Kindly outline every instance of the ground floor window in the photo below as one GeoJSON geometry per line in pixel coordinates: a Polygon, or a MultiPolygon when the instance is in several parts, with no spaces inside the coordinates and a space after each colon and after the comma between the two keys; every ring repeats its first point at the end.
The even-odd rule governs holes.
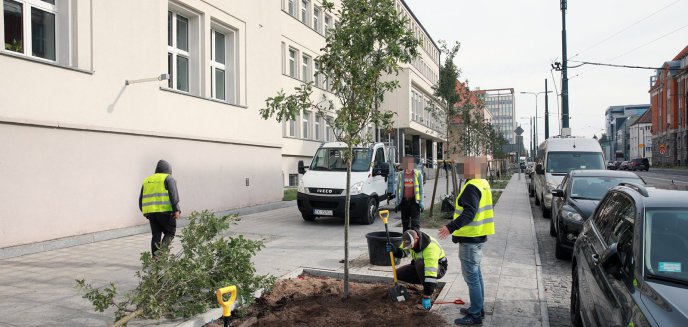
{"type": "Polygon", "coordinates": [[[290,187],[294,187],[298,186],[298,174],[289,174],[288,183],[288,184],[290,187]]]}

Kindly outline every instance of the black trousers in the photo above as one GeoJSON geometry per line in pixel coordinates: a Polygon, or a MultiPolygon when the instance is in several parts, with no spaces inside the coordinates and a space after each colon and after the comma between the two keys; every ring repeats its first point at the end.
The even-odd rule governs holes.
{"type": "MultiPolygon", "coordinates": [[[[425,270],[424,263],[421,259],[401,267],[397,268],[397,276],[398,280],[403,281],[407,283],[414,284],[422,284],[425,278],[425,270]]],[[[445,275],[446,271],[446,265],[440,264],[438,266],[438,274],[437,279],[441,279],[445,275]]]]}
{"type": "Polygon", "coordinates": [[[176,232],[176,219],[173,217],[171,212],[166,212],[164,213],[153,213],[147,215],[150,225],[152,234],[151,245],[151,252],[154,257],[159,248],[163,246],[168,246],[172,241],[176,232]],[[165,237],[162,237],[163,233],[165,237]]]}
{"type": "Polygon", "coordinates": [[[418,231],[420,230],[420,205],[413,200],[402,199],[400,206],[401,216],[403,231],[404,232],[411,229],[418,231]]]}

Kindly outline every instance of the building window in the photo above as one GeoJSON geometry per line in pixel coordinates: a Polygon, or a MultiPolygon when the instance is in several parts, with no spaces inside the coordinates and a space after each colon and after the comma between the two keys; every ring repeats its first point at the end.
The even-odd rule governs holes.
{"type": "Polygon", "coordinates": [[[307,139],[309,138],[310,124],[310,116],[311,116],[310,112],[304,111],[302,117],[302,137],[303,139],[307,139]]]}
{"type": "Polygon", "coordinates": [[[309,11],[309,1],[307,0],[302,0],[301,3],[301,19],[302,23],[309,25],[309,15],[308,17],[309,11]]]}
{"type": "Polygon", "coordinates": [[[297,129],[297,121],[295,120],[288,120],[287,123],[287,136],[292,137],[296,137],[297,129]]]}
{"type": "Polygon", "coordinates": [[[169,87],[182,91],[189,92],[189,63],[190,59],[189,46],[189,19],[175,12],[168,11],[168,71],[170,78],[168,82],[169,87]]]}
{"type": "Polygon", "coordinates": [[[288,13],[293,16],[296,16],[296,13],[295,0],[288,0],[288,13]]]}
{"type": "Polygon", "coordinates": [[[290,48],[289,51],[289,76],[294,77],[292,78],[297,78],[297,69],[296,65],[297,51],[294,49],[290,48]]]}
{"type": "Polygon", "coordinates": [[[316,32],[321,33],[322,33],[321,24],[321,10],[319,7],[315,6],[314,5],[313,18],[313,28],[316,32]]]}
{"type": "Polygon", "coordinates": [[[55,1],[25,0],[21,2],[10,0],[3,0],[4,38],[4,49],[22,54],[52,61],[57,61],[57,40],[56,19],[58,12],[55,1]]]}
{"type": "Polygon", "coordinates": [[[332,129],[329,124],[326,123],[325,126],[325,141],[329,142],[334,140],[334,135],[332,129]]]}
{"type": "Polygon", "coordinates": [[[314,129],[315,127],[314,138],[315,140],[320,141],[321,139],[321,126],[322,118],[318,115],[317,114],[315,118],[314,129]]]}
{"type": "Polygon", "coordinates": [[[298,186],[298,174],[289,174],[289,181],[288,179],[289,185],[290,187],[294,187],[298,186]]]}
{"type": "Polygon", "coordinates": [[[211,60],[210,64],[211,74],[211,96],[216,99],[221,100],[226,100],[226,74],[227,76],[226,67],[226,35],[220,32],[211,29],[211,60]]]}
{"type": "Polygon", "coordinates": [[[324,33],[327,34],[327,33],[332,27],[332,17],[328,15],[325,15],[324,22],[324,33]]]}
{"type": "Polygon", "coordinates": [[[311,78],[310,69],[310,57],[306,55],[302,55],[302,77],[304,82],[310,82],[311,78]]]}
{"type": "Polygon", "coordinates": [[[316,87],[321,88],[322,88],[322,76],[320,73],[320,63],[318,62],[314,62],[314,83],[316,87]]]}

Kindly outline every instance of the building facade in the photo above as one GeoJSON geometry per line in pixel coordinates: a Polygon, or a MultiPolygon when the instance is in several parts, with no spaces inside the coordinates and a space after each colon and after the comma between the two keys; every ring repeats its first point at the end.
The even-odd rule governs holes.
{"type": "Polygon", "coordinates": [[[651,111],[646,111],[642,116],[630,125],[629,134],[629,159],[644,158],[648,158],[652,163],[652,133],[651,135],[652,118],[651,111]]]}
{"type": "Polygon", "coordinates": [[[485,106],[492,113],[492,124],[499,129],[509,144],[516,144],[515,131],[516,127],[515,104],[514,88],[506,88],[504,89],[493,89],[481,90],[485,106]]]}
{"type": "Polygon", "coordinates": [[[618,146],[619,144],[623,144],[624,142],[623,138],[619,139],[618,135],[622,136],[626,134],[622,133],[619,133],[619,131],[626,120],[632,116],[640,116],[650,109],[650,104],[642,104],[638,105],[617,105],[608,107],[605,112],[606,133],[609,139],[609,144],[608,153],[604,153],[609,160],[623,160],[628,154],[623,147],[618,146]]]}
{"type": "Polygon", "coordinates": [[[653,147],[653,155],[656,164],[671,165],[688,165],[688,136],[686,132],[686,125],[688,89],[686,83],[688,72],[688,45],[672,60],[665,62],[651,79],[651,87],[649,91],[651,99],[652,113],[652,129],[654,149],[653,147]]]}
{"type": "MultiPolygon", "coordinates": [[[[336,24],[336,17],[324,13],[317,1],[296,0],[235,2],[194,0],[152,1],[3,0],[0,33],[4,38],[0,54],[2,102],[0,106],[0,139],[0,178],[8,187],[0,188],[0,248],[147,224],[136,205],[143,178],[152,173],[159,158],[170,161],[180,191],[182,215],[205,209],[216,211],[279,201],[299,158],[309,158],[320,143],[332,138],[330,130],[312,114],[301,115],[294,124],[264,120],[258,115],[266,100],[281,89],[288,91],[303,81],[314,80],[322,95],[329,96],[327,82],[321,79],[313,62],[323,44],[325,31],[336,24]]],[[[410,112],[400,126],[407,129],[409,138],[423,154],[431,153],[442,136],[433,130],[433,120],[411,117],[412,90],[421,90],[428,98],[438,73],[439,50],[414,17],[412,27],[423,40],[422,59],[405,67],[401,79],[406,92],[389,105],[410,112]]],[[[403,2],[397,7],[413,16],[403,2]]]]}

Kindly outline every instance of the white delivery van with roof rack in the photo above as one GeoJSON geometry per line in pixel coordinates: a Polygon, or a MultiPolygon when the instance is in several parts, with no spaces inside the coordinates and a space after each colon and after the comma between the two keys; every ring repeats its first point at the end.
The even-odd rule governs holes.
{"type": "Polygon", "coordinates": [[[533,178],[535,197],[535,204],[541,206],[543,216],[548,219],[551,215],[552,191],[558,187],[566,174],[573,170],[584,170],[589,169],[602,170],[606,169],[604,154],[598,141],[591,138],[586,138],[566,136],[556,136],[546,140],[539,145],[536,160],[535,175],[534,173],[533,178]]]}
{"type": "MultiPolygon", "coordinates": [[[[309,167],[305,167],[303,161],[299,161],[299,179],[297,197],[297,206],[304,220],[312,221],[321,216],[344,217],[346,194],[346,173],[347,167],[343,156],[347,144],[340,142],[332,142],[321,145],[316,152],[309,167]]],[[[375,143],[369,145],[354,147],[350,187],[350,213],[351,221],[366,224],[372,224],[378,216],[378,206],[381,201],[393,198],[395,189],[394,166],[396,159],[396,148],[382,143],[375,143]]]]}

